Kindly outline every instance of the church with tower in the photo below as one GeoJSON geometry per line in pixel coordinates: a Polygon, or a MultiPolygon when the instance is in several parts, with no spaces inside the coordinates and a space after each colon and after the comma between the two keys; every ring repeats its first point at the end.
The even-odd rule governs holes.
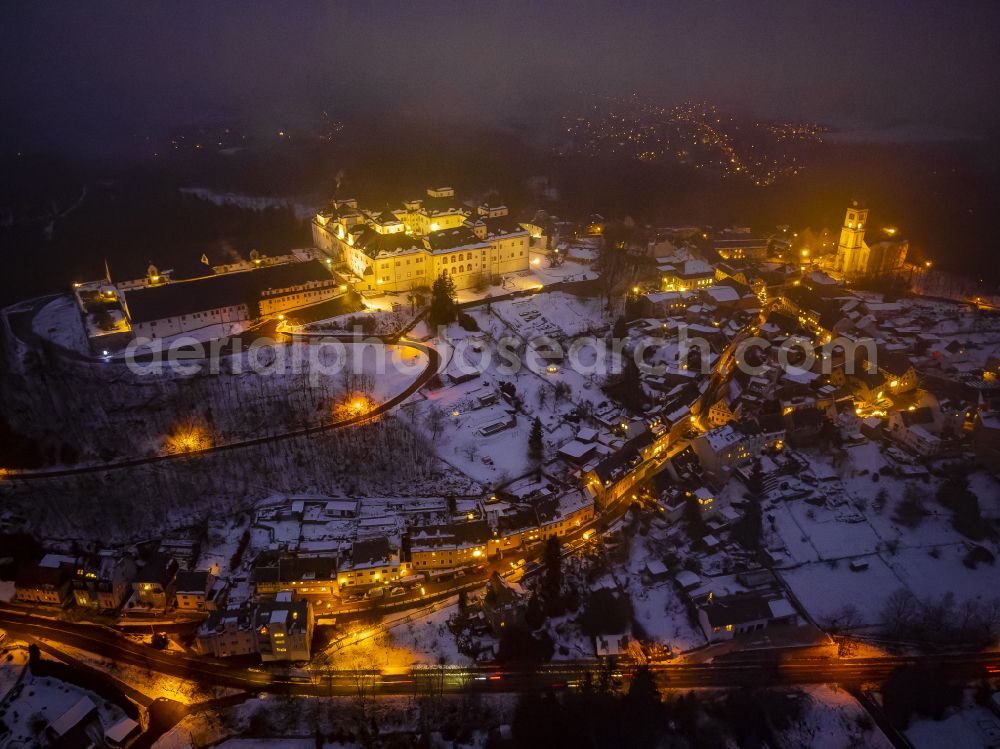
{"type": "Polygon", "coordinates": [[[908,246],[906,241],[895,237],[895,230],[883,230],[885,236],[871,245],[864,240],[868,226],[868,209],[855,200],[846,210],[832,271],[846,281],[877,278],[898,272],[905,262],[908,246]]]}

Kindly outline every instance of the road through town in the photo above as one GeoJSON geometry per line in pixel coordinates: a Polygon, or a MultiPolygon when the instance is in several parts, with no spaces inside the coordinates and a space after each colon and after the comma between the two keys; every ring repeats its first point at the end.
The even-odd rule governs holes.
{"type": "MultiPolygon", "coordinates": [[[[416,667],[384,673],[376,669],[301,671],[303,675],[286,677],[261,669],[232,664],[222,660],[161,651],[101,627],[50,620],[10,611],[0,611],[0,625],[12,632],[60,643],[166,675],[190,680],[205,686],[224,686],[250,691],[310,696],[353,696],[362,688],[373,694],[409,694],[427,687],[432,679],[443,692],[463,692],[472,689],[506,692],[572,688],[603,667],[597,659],[557,661],[534,667],[502,666],[491,664],[464,666],[416,667]]],[[[1000,652],[963,652],[847,659],[794,657],[786,650],[706,663],[653,663],[651,667],[661,688],[729,687],[832,683],[848,686],[881,682],[897,668],[916,665],[932,666],[941,678],[969,680],[996,673],[1000,652]]],[[[619,678],[627,679],[629,666],[619,666],[619,678]]]]}

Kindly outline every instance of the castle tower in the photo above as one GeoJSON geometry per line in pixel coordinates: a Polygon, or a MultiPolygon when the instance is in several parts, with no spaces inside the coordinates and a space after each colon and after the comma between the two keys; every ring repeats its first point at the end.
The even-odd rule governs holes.
{"type": "Polygon", "coordinates": [[[836,270],[842,273],[845,277],[849,277],[865,273],[867,269],[868,248],[864,240],[868,209],[860,206],[857,201],[852,201],[851,206],[846,211],[837,251],[836,270]]]}

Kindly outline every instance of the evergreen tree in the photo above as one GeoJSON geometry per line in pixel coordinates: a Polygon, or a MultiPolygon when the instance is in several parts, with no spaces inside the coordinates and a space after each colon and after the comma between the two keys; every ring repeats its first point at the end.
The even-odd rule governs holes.
{"type": "Polygon", "coordinates": [[[454,281],[450,275],[441,275],[433,283],[431,292],[431,300],[429,314],[429,320],[432,325],[443,325],[455,321],[457,309],[455,302],[456,294],[454,281]]]}
{"type": "Polygon", "coordinates": [[[563,609],[561,592],[562,588],[562,570],[561,547],[560,542],[557,536],[552,536],[547,540],[543,555],[544,576],[542,582],[542,596],[544,600],[546,611],[550,616],[556,616],[561,614],[563,609]]]}
{"type": "Polygon", "coordinates": [[[544,456],[544,451],[542,425],[539,418],[537,416],[533,421],[528,443],[529,457],[534,461],[541,462],[544,456]]]}

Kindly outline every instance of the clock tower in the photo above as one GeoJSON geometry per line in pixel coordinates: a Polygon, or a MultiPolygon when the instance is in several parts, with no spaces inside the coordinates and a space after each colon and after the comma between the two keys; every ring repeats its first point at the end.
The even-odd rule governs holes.
{"type": "Polygon", "coordinates": [[[868,209],[861,206],[854,200],[846,212],[837,251],[836,270],[842,273],[845,278],[866,273],[867,267],[869,250],[864,238],[867,221],[868,209]]]}

